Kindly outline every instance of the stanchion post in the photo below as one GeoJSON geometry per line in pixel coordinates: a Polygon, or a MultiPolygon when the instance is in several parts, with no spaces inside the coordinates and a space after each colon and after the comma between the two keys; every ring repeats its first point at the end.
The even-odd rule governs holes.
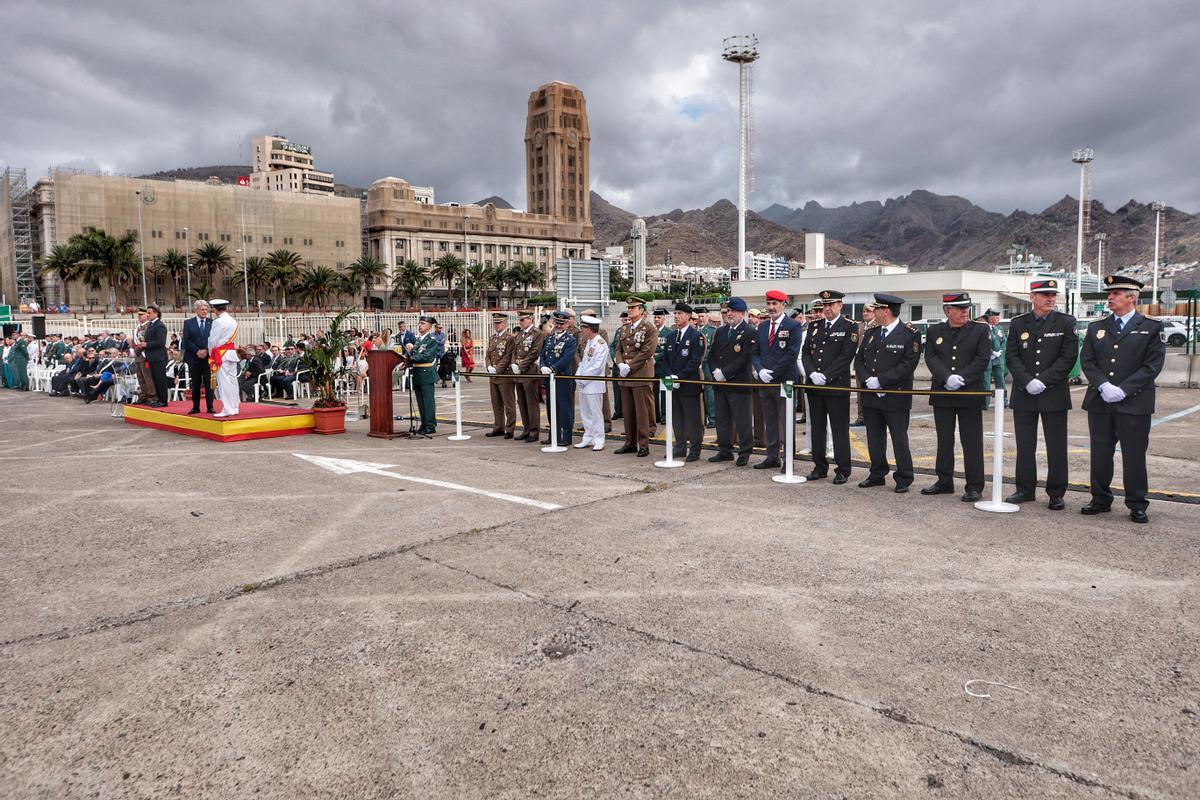
{"type": "Polygon", "coordinates": [[[542,452],[551,453],[565,452],[567,448],[558,444],[557,429],[558,418],[556,398],[556,378],[553,372],[549,377],[549,384],[547,402],[550,410],[551,440],[551,445],[540,448],[542,452]]]}
{"type": "Polygon", "coordinates": [[[994,408],[994,426],[992,472],[992,494],[991,499],[986,501],[982,500],[976,502],[975,507],[980,510],[997,513],[1013,513],[1019,510],[1019,505],[1004,502],[1002,497],[1003,493],[1003,472],[1005,392],[1003,388],[997,388],[994,392],[993,402],[994,408]]]}
{"type": "Polygon", "coordinates": [[[795,425],[795,415],[794,384],[791,380],[780,384],[781,396],[785,397],[785,418],[787,422],[787,427],[785,439],[785,470],[783,474],[773,476],[772,480],[777,483],[792,484],[806,483],[806,477],[794,475],[795,425]]]}
{"type": "Polygon", "coordinates": [[[453,375],[455,391],[455,401],[456,431],[454,435],[447,437],[451,441],[463,441],[471,439],[470,435],[464,435],[462,427],[462,413],[461,380],[459,375],[456,371],[453,375]]]}
{"type": "Polygon", "coordinates": [[[684,466],[684,461],[675,459],[673,452],[674,451],[672,394],[674,390],[673,381],[665,380],[659,382],[660,388],[664,393],[665,399],[666,455],[664,460],[655,462],[655,466],[661,468],[678,468],[684,466]]]}

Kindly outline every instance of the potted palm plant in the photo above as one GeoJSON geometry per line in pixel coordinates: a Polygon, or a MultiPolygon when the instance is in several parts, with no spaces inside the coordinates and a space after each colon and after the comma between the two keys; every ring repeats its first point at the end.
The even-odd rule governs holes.
{"type": "Polygon", "coordinates": [[[346,378],[353,368],[343,357],[344,350],[352,344],[352,338],[343,328],[346,319],[355,309],[346,309],[336,316],[324,333],[312,340],[303,357],[304,369],[308,370],[310,386],[316,399],[312,409],[316,422],[314,432],[322,434],[344,433],[346,406],[337,391],[338,380],[346,378]]]}

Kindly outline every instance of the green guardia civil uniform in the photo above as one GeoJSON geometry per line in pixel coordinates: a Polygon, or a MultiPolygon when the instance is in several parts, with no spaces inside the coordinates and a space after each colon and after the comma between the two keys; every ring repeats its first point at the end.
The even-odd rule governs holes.
{"type": "MultiPolygon", "coordinates": [[[[702,363],[702,375],[705,380],[714,380],[711,368],[709,355],[712,349],[715,333],[717,328],[710,324],[705,324],[700,330],[706,342],[705,353],[702,363]]],[[[705,428],[715,427],[715,396],[714,387],[707,384],[704,388],[704,402],[705,428]]]]}
{"type": "Polygon", "coordinates": [[[432,434],[436,432],[436,406],[434,392],[434,384],[438,381],[437,366],[437,354],[440,346],[430,331],[418,337],[410,354],[412,362],[411,369],[411,379],[418,406],[421,422],[420,433],[432,434]]]}

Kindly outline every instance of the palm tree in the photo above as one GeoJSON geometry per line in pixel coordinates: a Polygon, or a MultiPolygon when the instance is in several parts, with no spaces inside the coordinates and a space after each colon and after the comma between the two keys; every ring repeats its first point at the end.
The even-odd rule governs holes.
{"type": "Polygon", "coordinates": [[[206,282],[201,282],[194,285],[192,289],[188,294],[188,300],[203,300],[207,302],[213,295],[214,291],[210,284],[206,282]]]}
{"type": "Polygon", "coordinates": [[[427,269],[414,260],[408,258],[395,272],[392,284],[393,290],[407,298],[409,307],[416,306],[422,293],[431,283],[432,279],[427,269]]]}
{"type": "Polygon", "coordinates": [[[245,262],[245,267],[247,279],[257,300],[262,288],[273,281],[273,269],[268,259],[260,256],[248,256],[245,262]]]}
{"type": "Polygon", "coordinates": [[[482,309],[486,307],[486,299],[487,291],[490,279],[489,274],[490,270],[477,262],[473,262],[466,269],[466,274],[468,282],[468,286],[475,291],[478,301],[477,307],[482,309]]]}
{"type": "Polygon", "coordinates": [[[69,306],[69,283],[78,278],[79,268],[79,256],[75,248],[69,242],[65,244],[57,244],[52,247],[51,251],[40,260],[43,271],[56,274],[61,284],[63,293],[62,300],[63,304],[69,306]]]}
{"type": "Polygon", "coordinates": [[[447,291],[448,306],[454,292],[454,285],[463,271],[465,261],[452,253],[447,253],[433,262],[433,267],[430,273],[432,280],[437,283],[445,283],[447,291]]]}
{"type": "Polygon", "coordinates": [[[271,281],[282,293],[282,306],[286,307],[286,290],[295,280],[303,263],[303,259],[298,253],[284,249],[279,249],[268,254],[267,259],[272,269],[272,276],[271,281]]]}
{"type": "Polygon", "coordinates": [[[387,264],[369,255],[363,255],[357,260],[350,264],[348,275],[356,284],[361,284],[364,294],[364,309],[369,309],[373,285],[377,280],[386,276],[387,272],[387,264]]]}
{"type": "Polygon", "coordinates": [[[179,282],[181,277],[186,276],[188,269],[188,261],[185,254],[174,248],[170,248],[162,255],[154,257],[154,266],[157,273],[172,280],[174,289],[173,297],[178,305],[181,296],[179,282]]]}
{"type": "Polygon", "coordinates": [[[196,248],[193,252],[194,265],[207,271],[209,283],[213,281],[217,272],[233,267],[233,259],[226,251],[223,245],[207,242],[200,247],[196,248]]]}
{"type": "Polygon", "coordinates": [[[513,265],[512,272],[509,277],[510,285],[520,286],[527,300],[530,286],[535,285],[541,286],[544,282],[544,277],[542,271],[535,262],[527,261],[516,261],[513,265]]]}
{"type": "Polygon", "coordinates": [[[322,311],[327,303],[330,296],[338,292],[342,284],[342,276],[335,270],[325,265],[318,265],[303,270],[300,274],[297,289],[303,301],[315,305],[318,311],[322,311]]]}
{"type": "Polygon", "coordinates": [[[502,302],[502,296],[507,283],[507,277],[508,271],[506,267],[500,266],[496,266],[488,271],[486,283],[487,287],[496,291],[497,295],[497,305],[500,306],[502,302]]]}
{"type": "Polygon", "coordinates": [[[130,284],[140,273],[140,265],[135,248],[138,234],[130,232],[118,237],[111,236],[102,229],[94,229],[85,233],[72,236],[68,243],[77,253],[80,276],[92,289],[98,290],[102,282],[107,280],[109,284],[109,305],[115,310],[118,284],[130,284]]]}

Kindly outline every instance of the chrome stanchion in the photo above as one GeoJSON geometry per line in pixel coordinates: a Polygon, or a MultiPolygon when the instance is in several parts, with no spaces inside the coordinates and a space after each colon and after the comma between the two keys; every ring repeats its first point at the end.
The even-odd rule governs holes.
{"type": "Polygon", "coordinates": [[[547,401],[550,409],[551,441],[551,445],[540,448],[542,452],[551,453],[565,452],[568,448],[559,445],[558,440],[556,389],[556,377],[552,372],[549,377],[549,385],[547,401]]]}
{"type": "Polygon", "coordinates": [[[673,380],[667,378],[660,382],[660,388],[664,393],[665,397],[666,455],[665,459],[655,462],[655,466],[661,468],[678,468],[684,466],[685,461],[677,460],[673,455],[674,446],[672,396],[674,385],[673,380]]]}
{"type": "Polygon", "coordinates": [[[794,393],[794,384],[791,380],[780,384],[781,396],[785,397],[785,419],[788,423],[785,440],[786,453],[785,458],[785,473],[771,477],[774,482],[789,484],[801,484],[807,481],[806,477],[794,475],[795,425],[794,412],[795,408],[794,393]]]}
{"type": "Polygon", "coordinates": [[[446,438],[451,441],[462,441],[469,440],[472,436],[463,434],[462,423],[462,413],[461,380],[459,374],[455,371],[453,374],[455,396],[456,433],[446,438]]]}
{"type": "Polygon", "coordinates": [[[990,500],[980,500],[975,503],[975,507],[979,510],[998,513],[1013,513],[1019,510],[1019,505],[1004,502],[1002,498],[1003,492],[1003,469],[1005,392],[1003,388],[997,388],[994,392],[994,431],[992,468],[993,472],[992,481],[992,496],[990,500]]]}

